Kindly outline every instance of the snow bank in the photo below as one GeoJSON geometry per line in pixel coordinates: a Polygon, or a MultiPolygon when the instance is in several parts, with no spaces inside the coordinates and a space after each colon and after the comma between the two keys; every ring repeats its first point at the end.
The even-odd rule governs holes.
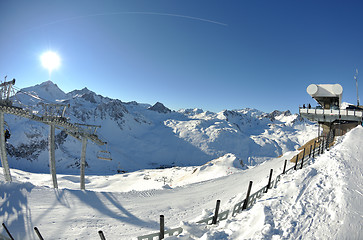
{"type": "Polygon", "coordinates": [[[199,167],[195,167],[193,171],[184,175],[176,180],[173,184],[173,186],[180,186],[193,183],[198,182],[214,179],[229,175],[240,171],[243,167],[243,161],[238,159],[235,155],[231,154],[226,154],[226,155],[211,161],[199,167]]]}
{"type": "Polygon", "coordinates": [[[363,200],[362,190],[363,186],[363,152],[360,148],[363,144],[363,127],[357,127],[344,137],[339,139],[339,143],[332,149],[319,157],[309,166],[296,172],[291,172],[284,176],[276,188],[266,194],[250,209],[215,226],[209,226],[201,225],[190,222],[182,222],[181,224],[185,231],[177,237],[173,236],[165,239],[201,239],[205,240],[220,239],[363,239],[363,210],[362,206],[363,200]]]}
{"type": "MultiPolygon", "coordinates": [[[[96,191],[119,192],[142,191],[156,189],[162,189],[167,187],[171,188],[183,186],[194,183],[215,179],[239,172],[247,168],[243,166],[242,161],[232,154],[227,154],[211,161],[201,166],[183,167],[175,167],[163,169],[148,169],[127,173],[103,176],[93,175],[86,176],[86,186],[87,190],[96,191]]],[[[50,174],[38,173],[31,173],[15,169],[11,169],[11,173],[14,181],[19,182],[28,181],[37,186],[42,186],[53,187],[50,174]]],[[[60,189],[78,189],[80,185],[80,179],[79,175],[73,175],[57,174],[58,185],[60,189]]]]}

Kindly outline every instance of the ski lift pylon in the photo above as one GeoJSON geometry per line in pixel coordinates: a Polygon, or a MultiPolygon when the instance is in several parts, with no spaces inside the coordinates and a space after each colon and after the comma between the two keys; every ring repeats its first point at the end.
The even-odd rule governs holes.
{"type": "Polygon", "coordinates": [[[98,151],[97,156],[98,159],[110,161],[112,160],[111,155],[111,153],[107,150],[107,146],[108,146],[106,142],[106,150],[104,150],[98,151]]]}

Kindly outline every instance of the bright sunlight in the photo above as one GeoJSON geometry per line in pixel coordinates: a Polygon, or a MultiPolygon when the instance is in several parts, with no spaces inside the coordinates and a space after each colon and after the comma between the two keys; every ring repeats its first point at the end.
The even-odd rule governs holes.
{"type": "Polygon", "coordinates": [[[44,68],[48,69],[49,73],[50,74],[53,70],[58,68],[60,65],[60,58],[58,54],[54,52],[50,51],[46,51],[48,52],[43,53],[40,58],[41,58],[41,62],[44,68]]]}

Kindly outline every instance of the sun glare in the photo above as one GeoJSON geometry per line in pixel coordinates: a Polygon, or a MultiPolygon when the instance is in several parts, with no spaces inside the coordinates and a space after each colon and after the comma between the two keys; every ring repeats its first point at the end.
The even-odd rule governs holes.
{"type": "Polygon", "coordinates": [[[44,68],[48,69],[49,73],[50,73],[55,69],[57,69],[60,65],[60,58],[58,54],[54,52],[50,51],[46,51],[48,52],[43,53],[40,58],[41,58],[41,62],[44,68]]]}

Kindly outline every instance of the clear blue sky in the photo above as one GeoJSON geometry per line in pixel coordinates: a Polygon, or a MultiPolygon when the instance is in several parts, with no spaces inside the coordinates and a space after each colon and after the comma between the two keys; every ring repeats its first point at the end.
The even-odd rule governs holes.
{"type": "Polygon", "coordinates": [[[216,112],[225,109],[255,108],[269,112],[275,109],[297,111],[299,105],[313,101],[306,92],[306,87],[312,83],[339,83],[344,87],[343,100],[354,103],[356,99],[354,76],[356,67],[361,73],[359,90],[363,99],[363,1],[173,1],[137,1],[14,1],[0,0],[0,77],[17,78],[16,86],[20,88],[38,84],[49,79],[48,71],[41,66],[40,55],[47,50],[57,51],[62,60],[62,66],[52,73],[51,80],[66,92],[85,87],[105,96],[122,100],[153,104],[159,101],[175,111],[181,108],[199,108],[216,112]]]}

